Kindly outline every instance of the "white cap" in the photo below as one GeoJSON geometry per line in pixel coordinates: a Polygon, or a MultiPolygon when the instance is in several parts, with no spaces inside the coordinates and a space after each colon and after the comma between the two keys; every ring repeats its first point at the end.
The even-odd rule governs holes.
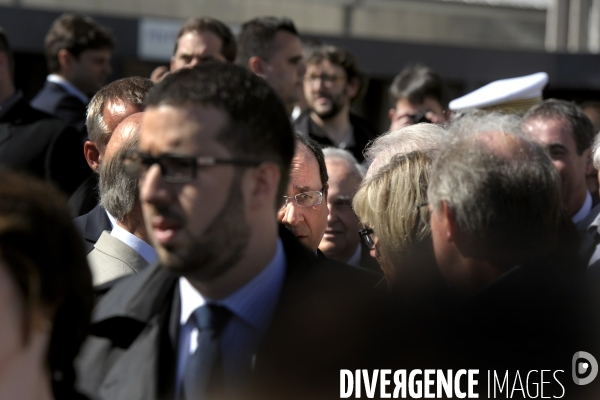
{"type": "Polygon", "coordinates": [[[506,79],[495,81],[476,90],[464,96],[451,101],[449,105],[450,110],[454,111],[474,108],[492,110],[500,110],[525,111],[542,100],[542,91],[548,81],[548,74],[544,72],[540,72],[534,74],[521,77],[506,79]]]}

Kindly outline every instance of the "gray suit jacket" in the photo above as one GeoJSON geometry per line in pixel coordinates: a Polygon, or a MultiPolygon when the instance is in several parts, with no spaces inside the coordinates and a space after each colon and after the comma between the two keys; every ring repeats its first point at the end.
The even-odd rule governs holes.
{"type": "Polygon", "coordinates": [[[109,231],[103,231],[99,239],[95,244],[93,250],[88,254],[87,259],[89,265],[92,273],[94,287],[126,275],[138,273],[148,265],[148,262],[135,250],[120,240],[110,235],[109,231]]]}

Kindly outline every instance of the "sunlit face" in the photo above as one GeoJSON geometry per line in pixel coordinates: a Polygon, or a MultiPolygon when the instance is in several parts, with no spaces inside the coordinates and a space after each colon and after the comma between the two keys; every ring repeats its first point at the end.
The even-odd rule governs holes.
{"type": "Polygon", "coordinates": [[[547,149],[561,177],[562,201],[570,216],[576,215],[585,200],[587,190],[586,181],[586,172],[590,165],[590,152],[589,148],[578,154],[575,139],[569,123],[562,119],[544,119],[538,118],[526,122],[524,128],[532,138],[547,149]]]}
{"type": "Polygon", "coordinates": [[[112,51],[108,49],[89,49],[83,51],[77,58],[71,57],[71,65],[72,75],[70,79],[75,86],[88,95],[92,95],[105,85],[108,78],[112,72],[111,63],[112,51]]]}
{"type": "Polygon", "coordinates": [[[442,125],[448,122],[448,114],[442,107],[438,101],[431,97],[426,97],[422,104],[412,104],[405,97],[397,101],[395,108],[390,110],[389,115],[391,122],[390,130],[394,130],[411,125],[414,123],[411,116],[419,112],[423,112],[428,120],[435,124],[442,125]]]}
{"type": "Polygon", "coordinates": [[[331,118],[337,115],[344,107],[350,103],[349,90],[353,90],[347,80],[346,73],[341,66],[333,64],[329,60],[324,60],[320,63],[310,64],[307,67],[304,83],[304,92],[307,103],[312,111],[324,120],[331,118]]]}
{"type": "Polygon", "coordinates": [[[356,251],[360,243],[358,232],[361,228],[361,224],[351,208],[352,200],[361,181],[360,175],[344,160],[333,158],[326,158],[326,164],[329,177],[329,186],[327,202],[329,213],[327,220],[327,228],[319,246],[321,250],[327,257],[344,262],[348,261],[356,251]]]}
{"type": "MultiPolygon", "coordinates": [[[[188,183],[168,183],[162,178],[159,165],[154,164],[140,182],[140,199],[149,234],[163,266],[183,275],[203,280],[215,279],[241,258],[246,248],[249,234],[244,211],[244,200],[240,188],[240,178],[231,164],[224,164],[198,168],[195,179],[188,183]]],[[[208,156],[223,159],[233,159],[231,152],[216,140],[216,135],[227,124],[227,114],[213,107],[192,106],[178,107],[164,105],[147,109],[143,118],[140,142],[140,151],[148,153],[155,157],[163,155],[208,156]]]]}
{"type": "Polygon", "coordinates": [[[227,62],[224,56],[221,54],[223,42],[216,34],[208,31],[201,32],[195,31],[191,31],[182,35],[177,42],[177,49],[171,60],[170,70],[173,72],[183,68],[191,68],[201,63],[210,61],[227,62]]]}
{"type": "MultiPolygon", "coordinates": [[[[328,208],[326,202],[326,197],[324,192],[323,200],[320,204],[310,207],[300,207],[292,200],[288,201],[288,204],[281,208],[278,213],[278,220],[286,226],[298,239],[304,245],[314,252],[316,251],[327,227],[328,208]]],[[[297,145],[296,152],[291,165],[290,179],[286,195],[292,197],[300,193],[311,191],[319,191],[323,190],[323,185],[321,181],[318,161],[311,151],[303,145],[297,145]]],[[[327,184],[324,190],[327,191],[327,184]]]]}
{"type": "Polygon", "coordinates": [[[262,75],[269,84],[281,98],[287,107],[291,109],[295,103],[299,101],[302,95],[303,85],[303,79],[306,69],[303,59],[302,46],[300,39],[295,35],[286,31],[278,31],[275,36],[272,45],[273,50],[268,60],[263,60],[264,64],[262,75]]]}

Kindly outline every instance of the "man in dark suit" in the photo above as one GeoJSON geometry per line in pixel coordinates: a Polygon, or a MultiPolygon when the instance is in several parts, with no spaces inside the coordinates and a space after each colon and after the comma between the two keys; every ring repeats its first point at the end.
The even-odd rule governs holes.
{"type": "Polygon", "coordinates": [[[78,15],[65,14],[55,20],[45,38],[45,52],[50,73],[44,86],[31,103],[33,107],[53,115],[82,132],[82,140],[85,140],[85,120],[86,108],[90,97],[104,85],[111,72],[110,62],[115,41],[106,29],[90,18],[78,15]]]}
{"type": "MultiPolygon", "coordinates": [[[[112,133],[120,122],[127,117],[144,109],[143,102],[145,96],[154,83],[148,79],[137,77],[128,77],[115,81],[99,90],[90,101],[86,121],[89,137],[83,146],[85,157],[89,166],[94,172],[98,171],[104,157],[104,152],[112,133]]],[[[98,204],[98,175],[94,174],[80,186],[69,200],[69,205],[74,215],[79,216],[89,212],[98,204]]]]}
{"type": "Polygon", "coordinates": [[[279,232],[276,214],[285,190],[294,148],[294,138],[285,108],[266,82],[239,66],[208,64],[170,74],[148,94],[140,139],[140,151],[125,157],[128,174],[140,178],[140,198],[149,234],[161,263],[118,283],[104,295],[97,308],[92,327],[93,336],[87,341],[79,365],[80,388],[100,399],[128,399],[240,397],[267,391],[277,393],[293,385],[292,395],[322,390],[322,378],[335,393],[339,388],[339,366],[329,369],[332,361],[348,361],[347,366],[360,352],[358,343],[352,340],[365,323],[352,324],[366,302],[360,297],[363,273],[321,263],[284,230],[279,232]],[[302,378],[315,371],[315,385],[307,388],[302,378]],[[357,346],[352,352],[345,346],[357,346]],[[345,337],[340,329],[350,332],[345,337]]]}
{"type": "Polygon", "coordinates": [[[71,194],[89,173],[81,149],[81,142],[77,132],[60,121],[45,113],[31,108],[25,100],[21,92],[15,89],[12,78],[14,67],[14,62],[7,38],[0,27],[0,165],[15,170],[24,171],[55,184],[67,194],[71,194]]]}
{"type": "Polygon", "coordinates": [[[323,150],[329,181],[328,179],[329,188],[327,196],[327,205],[329,212],[325,233],[319,245],[319,249],[329,258],[355,266],[359,266],[381,272],[381,268],[375,258],[371,257],[370,250],[360,238],[358,231],[364,228],[357,217],[352,208],[352,200],[365,174],[364,168],[360,165],[351,153],[346,150],[330,147],[323,150]]]}

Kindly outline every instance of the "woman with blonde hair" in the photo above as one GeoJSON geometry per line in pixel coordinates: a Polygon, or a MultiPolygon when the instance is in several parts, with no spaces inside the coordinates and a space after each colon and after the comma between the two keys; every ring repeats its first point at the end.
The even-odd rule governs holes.
{"type": "Polygon", "coordinates": [[[429,152],[414,151],[407,154],[394,155],[389,162],[363,181],[353,201],[353,209],[365,227],[360,233],[371,249],[371,253],[381,265],[390,289],[395,293],[406,299],[421,296],[438,290],[443,282],[435,263],[429,223],[429,210],[427,204],[427,190],[433,160],[429,152]]]}

